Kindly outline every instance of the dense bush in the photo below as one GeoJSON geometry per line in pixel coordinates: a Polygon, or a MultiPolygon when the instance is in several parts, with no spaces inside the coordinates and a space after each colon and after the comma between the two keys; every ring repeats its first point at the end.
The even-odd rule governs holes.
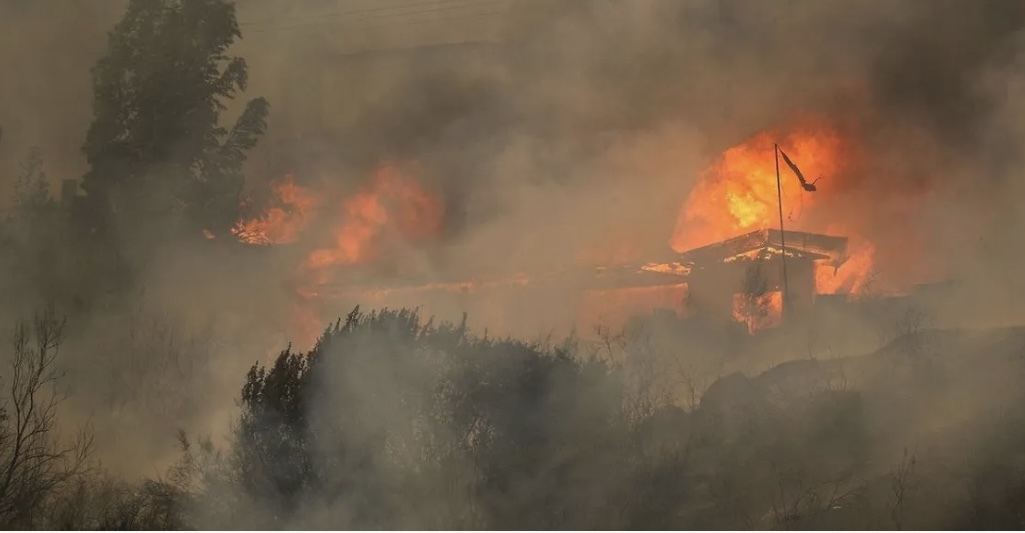
{"type": "Polygon", "coordinates": [[[830,504],[817,493],[849,482],[863,447],[859,395],[854,392],[825,392],[805,403],[772,401],[765,388],[746,382],[731,390],[729,379],[720,382],[692,413],[668,404],[637,415],[626,384],[627,366],[583,355],[577,342],[549,348],[515,341],[473,337],[463,325],[422,323],[417,312],[408,310],[362,313],[358,309],[328,329],[310,353],[282,352],[270,365],[253,365],[242,389],[240,415],[230,450],[220,454],[211,448],[190,455],[194,495],[193,517],[214,520],[199,527],[416,528],[536,529],[728,527],[756,523],[777,504],[781,522],[830,504]],[[783,479],[805,492],[779,503],[772,499],[783,479]],[[812,464],[799,454],[810,445],[820,451],[812,464]]]}
{"type": "MultiPolygon", "coordinates": [[[[838,362],[792,361],[750,378],[737,372],[714,381],[696,404],[643,390],[645,365],[620,355],[646,356],[636,348],[600,359],[576,339],[554,346],[475,336],[462,324],[435,324],[406,309],[364,313],[357,309],[325,331],[313,349],[303,354],[287,348],[267,364],[254,364],[243,379],[238,413],[225,445],[182,438],[180,462],[160,478],[136,482],[107,475],[86,460],[92,438],[66,441],[59,433],[54,388],[64,378],[52,370],[64,323],[50,311],[16,337],[9,401],[0,416],[0,453],[11,479],[0,484],[0,519],[10,526],[79,529],[352,529],[670,529],[773,528],[830,529],[859,528],[1018,527],[1024,475],[1018,443],[1025,427],[1017,410],[971,421],[972,439],[950,449],[952,438],[934,433],[928,439],[949,449],[886,455],[892,427],[879,410],[905,411],[891,420],[912,421],[915,405],[895,403],[916,381],[898,376],[872,378],[866,393],[830,377],[844,367],[838,362]],[[34,418],[23,409],[30,404],[51,406],[34,418]],[[957,455],[973,460],[959,465],[957,455]]],[[[991,386],[989,381],[961,380],[956,387],[991,386]]],[[[932,386],[913,393],[927,402],[932,386]]]]}

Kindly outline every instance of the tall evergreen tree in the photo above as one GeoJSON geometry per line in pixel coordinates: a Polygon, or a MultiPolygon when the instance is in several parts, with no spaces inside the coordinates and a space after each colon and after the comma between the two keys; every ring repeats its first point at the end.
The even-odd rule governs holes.
{"type": "Polygon", "coordinates": [[[216,232],[225,230],[238,218],[239,198],[243,185],[242,167],[247,154],[265,130],[269,104],[261,97],[249,101],[231,129],[219,125],[226,104],[247,88],[247,67],[244,59],[228,55],[228,49],[241,35],[232,0],[131,0],[124,16],[110,34],[107,54],[93,67],[94,117],[83,148],[90,167],[82,181],[97,225],[104,225],[113,213],[121,212],[150,217],[184,212],[193,224],[216,232]]]}

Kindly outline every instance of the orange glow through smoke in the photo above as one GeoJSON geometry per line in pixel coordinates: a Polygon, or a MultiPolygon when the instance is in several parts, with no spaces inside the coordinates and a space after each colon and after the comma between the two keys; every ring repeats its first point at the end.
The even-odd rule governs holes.
{"type": "Polygon", "coordinates": [[[826,265],[820,265],[815,272],[816,289],[819,294],[860,294],[870,287],[868,286],[874,266],[875,249],[871,242],[855,234],[850,236],[848,244],[848,259],[838,270],[826,265]]]}
{"type": "Polygon", "coordinates": [[[296,289],[301,310],[297,314],[301,334],[311,343],[321,331],[311,326],[319,322],[315,310],[320,291],[314,287],[328,282],[340,274],[339,269],[375,261],[380,255],[382,241],[391,234],[409,242],[433,239],[440,234],[444,220],[444,212],[440,200],[425,189],[408,174],[391,164],[378,168],[369,183],[354,195],[344,200],[332,225],[330,244],[311,251],[300,267],[300,275],[307,285],[296,289]]]}
{"type": "Polygon", "coordinates": [[[774,146],[776,141],[810,182],[821,178],[816,192],[806,192],[781,157],[779,161],[785,229],[849,237],[849,260],[836,271],[831,267],[819,266],[816,272],[817,292],[826,294],[843,293],[854,294],[863,289],[873,267],[874,250],[872,244],[860,235],[856,224],[832,219],[828,207],[836,198],[836,180],[843,179],[850,166],[848,146],[835,129],[820,121],[809,121],[784,132],[763,132],[727,150],[702,175],[681,209],[670,245],[679,252],[713,243],[760,229],[780,227],[774,146]]]}
{"type": "Polygon", "coordinates": [[[319,270],[362,263],[377,258],[379,240],[387,231],[394,231],[407,240],[421,240],[435,237],[440,233],[444,214],[439,201],[408,176],[393,166],[382,166],[375,174],[369,186],[344,202],[341,209],[341,219],[334,225],[332,246],[317,249],[307,257],[306,269],[319,270]]]}
{"type": "Polygon", "coordinates": [[[231,232],[243,242],[264,245],[289,243],[294,241],[309,222],[318,206],[318,199],[311,191],[296,184],[293,176],[289,175],[282,180],[271,185],[276,203],[261,217],[238,222],[231,232]]]}
{"type": "MultiPolygon", "coordinates": [[[[822,179],[816,192],[806,192],[781,158],[780,171],[786,229],[849,237],[849,259],[838,270],[821,265],[815,273],[818,293],[857,294],[866,289],[874,265],[875,248],[860,230],[859,220],[838,219],[831,208],[841,201],[839,183],[850,174],[851,141],[825,122],[805,122],[789,129],[761,133],[727,150],[703,173],[680,210],[670,244],[678,252],[713,243],[759,229],[779,227],[774,142],[778,143],[810,180],[822,179]]],[[[239,223],[233,231],[244,242],[264,244],[295,242],[315,214],[320,227],[330,228],[330,237],[306,255],[299,268],[300,285],[295,320],[300,342],[313,342],[324,325],[318,307],[322,299],[339,291],[327,286],[328,282],[343,281],[346,268],[373,263],[388,257],[390,239],[397,238],[404,242],[423,242],[439,237],[444,226],[444,205],[415,176],[410,168],[384,164],[353,194],[335,203],[295,184],[291,176],[273,186],[277,202],[263,217],[239,223]]],[[[616,312],[658,304],[685,314],[686,284],[671,287],[591,291],[581,296],[582,310],[600,314],[595,299],[616,299],[616,312]]],[[[355,290],[363,298],[395,291],[446,290],[473,291],[489,283],[436,283],[419,287],[355,290]]],[[[608,236],[603,262],[636,260],[629,236],[608,236]]],[[[767,302],[768,316],[753,321],[739,318],[752,331],[777,323],[782,301],[781,294],[771,294],[767,302]]],[[[656,265],[647,269],[669,268],[656,265]]]]}
{"type": "MultiPolygon", "coordinates": [[[[823,126],[796,130],[781,139],[771,132],[762,133],[737,146],[728,149],[702,176],[681,210],[671,242],[673,248],[680,252],[719,241],[755,230],[778,226],[777,185],[774,160],[774,141],[779,139],[782,148],[801,169],[810,181],[821,176],[825,179],[835,177],[840,165],[840,140],[836,132],[823,126]]],[[[823,192],[807,193],[803,191],[798,181],[781,160],[781,185],[786,210],[795,207],[812,208],[823,192]]]]}
{"type": "Polygon", "coordinates": [[[779,324],[782,320],[783,302],[781,291],[773,291],[757,297],[746,297],[740,294],[734,295],[733,308],[733,316],[736,321],[746,325],[748,333],[752,334],[760,330],[779,324]],[[761,309],[760,313],[753,309],[761,309]]]}
{"type": "Polygon", "coordinates": [[[339,202],[337,209],[332,210],[326,196],[297,185],[291,175],[271,185],[275,203],[262,216],[238,222],[231,232],[242,242],[261,245],[294,243],[316,218],[318,224],[331,228],[329,242],[306,255],[299,268],[299,283],[295,290],[297,299],[293,317],[293,333],[298,343],[313,344],[326,324],[319,308],[323,291],[321,285],[343,273],[338,269],[372,262],[380,256],[382,243],[391,235],[409,242],[429,240],[438,236],[442,229],[445,214],[440,200],[429,192],[405,170],[393,165],[383,165],[376,170],[372,177],[359,191],[339,202]]]}

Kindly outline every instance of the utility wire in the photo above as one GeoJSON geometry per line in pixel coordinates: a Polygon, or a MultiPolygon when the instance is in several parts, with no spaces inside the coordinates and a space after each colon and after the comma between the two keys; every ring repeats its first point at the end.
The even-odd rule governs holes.
{"type": "MultiPolygon", "coordinates": [[[[368,31],[379,31],[384,28],[393,28],[397,26],[407,27],[410,26],[437,23],[442,23],[455,20],[461,20],[479,18],[501,15],[506,12],[499,10],[495,11],[472,13],[447,17],[441,20],[422,20],[404,21],[387,25],[381,24],[350,27],[345,30],[349,33],[360,33],[368,31]]],[[[348,52],[342,55],[353,55],[362,53],[373,50],[377,50],[378,48],[371,47],[348,52]]],[[[400,34],[390,34],[394,37],[406,37],[413,34],[412,32],[404,32],[400,34]]],[[[256,38],[274,36],[270,32],[263,35],[255,35],[256,38]]],[[[464,41],[464,43],[473,43],[482,41],[464,41]]]]}
{"type": "MultiPolygon", "coordinates": [[[[388,11],[412,7],[417,8],[430,5],[435,6],[449,4],[457,2],[464,2],[467,0],[423,0],[425,1],[402,4],[395,4],[387,6],[371,8],[365,8],[343,11],[336,11],[319,14],[312,18],[319,20],[325,18],[333,18],[352,15],[388,11]]],[[[241,26],[246,26],[264,24],[271,22],[289,22],[288,18],[281,20],[250,21],[238,23],[241,26]]]]}
{"type": "MultiPolygon", "coordinates": [[[[475,8],[500,4],[506,4],[508,0],[484,0],[445,7],[435,7],[428,9],[405,11],[393,13],[387,13],[370,17],[363,17],[350,21],[336,22],[325,20],[321,16],[307,22],[281,26],[271,26],[250,30],[250,34],[284,30],[298,29],[329,24],[340,26],[348,26],[354,23],[371,22],[383,19],[413,15],[424,14],[475,8]]],[[[501,13],[500,9],[488,13],[501,13]]],[[[451,19],[450,16],[438,22],[451,19]]],[[[425,22],[434,22],[432,19],[425,22]]]]}

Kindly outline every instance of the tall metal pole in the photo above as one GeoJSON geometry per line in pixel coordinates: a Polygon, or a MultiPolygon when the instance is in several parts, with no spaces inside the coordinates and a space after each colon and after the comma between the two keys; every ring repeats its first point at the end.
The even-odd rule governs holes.
{"type": "Polygon", "coordinates": [[[783,283],[782,306],[782,315],[785,320],[789,307],[788,302],[788,281],[786,263],[786,249],[785,244],[784,221],[782,205],[782,199],[779,163],[779,145],[774,143],[775,163],[777,185],[781,246],[781,254],[783,283]]]}

